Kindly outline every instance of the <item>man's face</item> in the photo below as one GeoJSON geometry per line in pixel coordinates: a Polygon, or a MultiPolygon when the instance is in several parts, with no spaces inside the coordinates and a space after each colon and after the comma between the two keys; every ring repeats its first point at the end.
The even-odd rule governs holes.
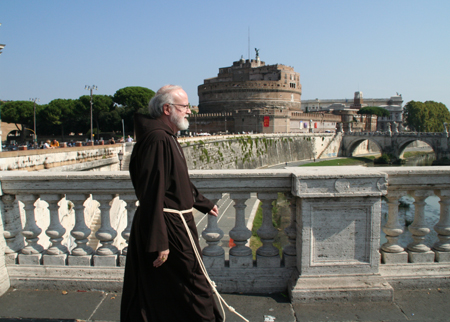
{"type": "Polygon", "coordinates": [[[189,128],[189,123],[187,118],[191,113],[190,109],[185,107],[189,105],[188,97],[184,90],[178,90],[173,93],[173,104],[170,104],[170,121],[180,130],[185,130],[189,128]]]}

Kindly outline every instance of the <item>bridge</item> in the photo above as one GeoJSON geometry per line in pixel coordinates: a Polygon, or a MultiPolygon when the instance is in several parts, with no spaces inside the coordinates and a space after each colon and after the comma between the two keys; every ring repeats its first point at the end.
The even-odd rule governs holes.
{"type": "MultiPolygon", "coordinates": [[[[450,279],[450,167],[373,168],[355,167],[297,168],[277,170],[191,170],[192,181],[211,199],[218,202],[225,193],[234,202],[234,226],[226,231],[236,244],[227,254],[224,250],[229,241],[223,239],[225,227],[215,217],[209,216],[206,228],[201,235],[206,245],[203,249],[204,261],[209,273],[221,292],[265,293],[287,291],[293,303],[357,300],[393,301],[393,286],[415,287],[448,286],[450,279]],[[262,244],[253,255],[248,245],[251,233],[246,224],[245,213],[249,199],[256,195],[262,204],[262,226],[257,232],[262,244]],[[273,203],[282,194],[288,202],[287,225],[284,231],[278,231],[272,224],[273,203]],[[399,220],[399,199],[408,194],[414,198],[414,219],[411,225],[399,220]],[[425,211],[425,198],[436,195],[440,202],[440,214],[437,222],[430,219],[425,211]],[[287,242],[280,251],[273,243],[281,234],[286,235],[287,242]],[[386,222],[382,221],[382,198],[387,200],[386,222]]],[[[136,198],[128,175],[125,171],[97,172],[23,172],[9,171],[0,173],[1,192],[0,210],[0,295],[10,288],[81,290],[97,289],[115,291],[121,288],[131,222],[136,208],[136,198]]]]}
{"type": "Polygon", "coordinates": [[[425,132],[421,133],[413,132],[392,132],[344,132],[341,147],[341,155],[347,157],[351,156],[356,147],[363,141],[368,140],[376,144],[382,154],[391,154],[394,158],[399,159],[402,155],[406,147],[411,143],[417,141],[422,141],[428,144],[433,150],[437,160],[450,159],[450,144],[449,135],[447,131],[439,133],[429,133],[425,132]]]}

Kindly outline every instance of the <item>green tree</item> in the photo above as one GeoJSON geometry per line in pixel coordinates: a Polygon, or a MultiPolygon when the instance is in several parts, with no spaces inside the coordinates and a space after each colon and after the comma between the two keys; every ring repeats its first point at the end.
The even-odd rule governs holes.
{"type": "Polygon", "coordinates": [[[150,100],[156,93],[148,88],[135,86],[130,86],[118,90],[114,95],[113,99],[115,104],[119,106],[120,110],[118,110],[119,114],[124,120],[126,130],[131,131],[134,127],[133,115],[137,112],[143,114],[147,114],[148,112],[147,108],[150,100]]]}
{"type": "Polygon", "coordinates": [[[423,132],[443,132],[443,123],[445,122],[450,123],[450,112],[447,108],[443,103],[439,103],[432,101],[421,102],[415,101],[409,101],[405,106],[404,114],[406,123],[411,130],[423,132]]]}
{"type": "Polygon", "coordinates": [[[389,111],[383,108],[374,106],[368,106],[360,109],[357,113],[359,114],[363,114],[376,115],[380,117],[389,117],[390,114],[389,111]]]}
{"type": "Polygon", "coordinates": [[[67,99],[55,99],[48,104],[40,111],[39,116],[40,122],[38,123],[45,125],[46,130],[47,129],[47,134],[51,134],[48,130],[52,130],[56,132],[56,127],[60,130],[63,141],[64,138],[65,129],[69,131],[74,131],[75,129],[73,119],[76,113],[77,100],[67,99]]]}
{"type": "MultiPolygon", "coordinates": [[[[97,131],[96,135],[98,137],[100,129],[100,123],[105,124],[101,122],[101,118],[108,114],[112,110],[114,109],[114,104],[112,96],[106,95],[93,95],[93,122],[97,131]]],[[[79,116],[83,115],[84,117],[81,119],[85,120],[84,124],[88,126],[88,129],[90,129],[90,99],[91,99],[89,95],[84,95],[79,98],[81,104],[78,113],[79,116]]],[[[87,130],[83,132],[87,132],[87,130]]]]}
{"type": "MultiPolygon", "coordinates": [[[[26,133],[25,128],[33,128],[34,120],[34,102],[30,101],[13,101],[9,102],[5,102],[1,104],[1,116],[3,122],[11,123],[15,123],[18,130],[21,134],[21,141],[25,141],[25,137],[26,133]],[[20,123],[21,127],[18,126],[20,123]]],[[[36,114],[38,114],[41,108],[41,105],[36,104],[36,114]]]]}

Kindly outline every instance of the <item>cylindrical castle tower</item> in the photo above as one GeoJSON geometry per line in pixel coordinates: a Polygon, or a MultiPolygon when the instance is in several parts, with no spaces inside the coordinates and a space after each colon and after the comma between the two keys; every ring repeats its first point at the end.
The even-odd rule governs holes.
{"type": "Polygon", "coordinates": [[[294,71],[292,67],[279,64],[273,65],[265,65],[265,62],[260,61],[258,54],[255,60],[245,60],[242,58],[238,61],[233,62],[232,66],[220,68],[218,76],[210,79],[205,79],[204,84],[198,86],[199,104],[199,113],[212,113],[231,112],[245,109],[249,110],[263,108],[275,108],[288,109],[294,111],[301,111],[301,93],[300,74],[294,71]]]}

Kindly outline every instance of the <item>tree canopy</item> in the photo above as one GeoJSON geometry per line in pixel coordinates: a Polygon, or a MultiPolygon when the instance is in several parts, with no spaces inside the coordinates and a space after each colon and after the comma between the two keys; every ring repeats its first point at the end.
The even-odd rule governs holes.
{"type": "Polygon", "coordinates": [[[117,111],[123,120],[124,119],[125,126],[125,130],[129,131],[134,128],[134,124],[133,115],[137,112],[143,114],[148,114],[148,104],[150,100],[155,94],[155,92],[149,89],[144,87],[135,86],[131,86],[120,89],[114,94],[113,98],[114,102],[118,107],[117,111]]]}
{"type": "Polygon", "coordinates": [[[444,128],[443,127],[444,122],[450,123],[450,112],[447,108],[443,103],[439,103],[432,101],[421,102],[415,101],[409,101],[405,106],[404,115],[406,124],[412,130],[422,132],[442,132],[444,128]]]}
{"type": "Polygon", "coordinates": [[[374,106],[368,106],[360,109],[357,113],[360,114],[365,114],[376,115],[380,117],[389,117],[390,114],[389,111],[383,108],[374,106]]]}
{"type": "Polygon", "coordinates": [[[144,112],[141,110],[145,109],[146,111],[149,102],[151,98],[155,95],[155,92],[149,89],[144,87],[135,86],[131,86],[120,89],[114,94],[113,99],[116,104],[120,105],[125,108],[131,109],[135,112],[144,112]]]}

